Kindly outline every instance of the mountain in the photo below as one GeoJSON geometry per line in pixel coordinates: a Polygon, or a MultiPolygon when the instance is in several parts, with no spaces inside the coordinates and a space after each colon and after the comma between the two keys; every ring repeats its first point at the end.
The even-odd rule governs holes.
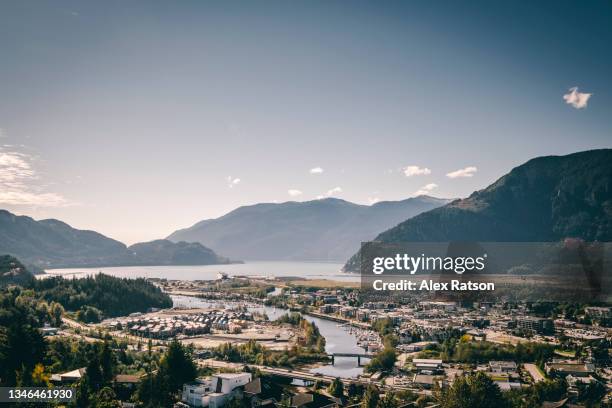
{"type": "Polygon", "coordinates": [[[377,233],[415,215],[446,204],[449,200],[421,196],[400,201],[379,202],[371,206],[359,205],[339,199],[331,198],[302,202],[266,203],[240,207],[220,218],[201,221],[191,227],[174,232],[167,239],[175,242],[180,241],[198,242],[215,249],[232,258],[255,260],[302,260],[335,261],[344,260],[358,249],[360,242],[369,240],[375,237],[377,233]]]}
{"type": "Polygon", "coordinates": [[[14,257],[7,255],[0,255],[0,287],[10,284],[20,284],[22,285],[33,279],[33,276],[21,262],[14,257]]]}
{"type": "Polygon", "coordinates": [[[75,229],[63,222],[53,219],[37,221],[27,216],[19,216],[0,209],[0,254],[9,254],[17,257],[35,272],[37,268],[145,265],[161,264],[163,265],[204,264],[228,263],[228,259],[217,256],[212,250],[199,244],[175,243],[168,241],[154,241],[150,243],[136,244],[128,248],[125,244],[93,231],[75,229]]]}
{"type": "MultiPolygon", "coordinates": [[[[553,242],[568,237],[580,238],[589,241],[612,241],[612,149],[602,149],[576,153],[564,156],[550,156],[535,158],[514,169],[483,190],[477,191],[465,199],[456,200],[442,207],[418,215],[378,235],[375,241],[388,242],[443,242],[448,241],[553,242]]],[[[359,262],[356,254],[344,267],[348,270],[357,270],[359,262]]]]}
{"type": "Polygon", "coordinates": [[[138,264],[161,265],[195,265],[218,264],[225,264],[231,262],[226,258],[219,257],[215,252],[199,243],[190,243],[182,241],[175,243],[168,240],[159,239],[154,241],[142,243],[138,243],[128,247],[128,251],[132,254],[138,264]]]}

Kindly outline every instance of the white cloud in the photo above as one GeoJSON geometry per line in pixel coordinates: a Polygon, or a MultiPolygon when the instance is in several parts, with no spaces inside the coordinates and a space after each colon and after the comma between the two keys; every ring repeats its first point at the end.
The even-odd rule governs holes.
{"type": "Polygon", "coordinates": [[[316,198],[319,199],[327,198],[342,193],[343,191],[341,187],[334,187],[326,192],[325,194],[317,196],[316,198]]]}
{"type": "Polygon", "coordinates": [[[567,94],[563,95],[563,99],[570,105],[577,109],[582,109],[587,107],[588,101],[592,95],[592,93],[582,93],[578,91],[578,87],[572,87],[567,94]]]}
{"type": "Polygon", "coordinates": [[[20,206],[57,207],[75,204],[70,202],[59,194],[43,191],[41,186],[39,177],[32,164],[33,158],[26,154],[16,151],[7,149],[5,146],[0,147],[0,204],[9,205],[20,206]]]}
{"type": "Polygon", "coordinates": [[[52,193],[36,193],[24,191],[2,191],[0,194],[0,203],[8,205],[17,205],[41,207],[61,207],[71,205],[65,198],[58,194],[52,193]]]}
{"type": "Polygon", "coordinates": [[[326,194],[328,196],[332,196],[336,194],[342,193],[342,191],[343,191],[341,187],[335,187],[335,188],[328,190],[326,194]]]}
{"type": "Polygon", "coordinates": [[[301,190],[295,189],[289,189],[288,192],[289,196],[293,197],[297,197],[303,194],[301,190]]]}
{"type": "Polygon", "coordinates": [[[367,200],[369,205],[372,205],[377,203],[380,202],[380,198],[376,197],[368,197],[368,199],[367,200]]]}
{"type": "Polygon", "coordinates": [[[239,178],[235,178],[231,176],[229,176],[225,179],[228,183],[228,187],[231,188],[232,188],[237,185],[241,182],[241,179],[239,178]]]}
{"type": "Polygon", "coordinates": [[[324,169],[320,167],[315,167],[309,170],[310,174],[322,174],[324,171],[324,169]]]}
{"type": "Polygon", "coordinates": [[[414,196],[428,195],[430,193],[435,189],[439,186],[438,185],[434,183],[430,183],[422,187],[417,191],[414,194],[414,196]]]}
{"type": "Polygon", "coordinates": [[[404,167],[403,170],[405,176],[408,177],[424,175],[428,175],[432,173],[430,169],[425,167],[423,168],[413,165],[409,165],[411,166],[404,167]]]}
{"type": "Polygon", "coordinates": [[[473,166],[469,166],[452,172],[447,173],[446,176],[452,179],[456,178],[473,177],[473,176],[477,171],[477,167],[473,166]]]}

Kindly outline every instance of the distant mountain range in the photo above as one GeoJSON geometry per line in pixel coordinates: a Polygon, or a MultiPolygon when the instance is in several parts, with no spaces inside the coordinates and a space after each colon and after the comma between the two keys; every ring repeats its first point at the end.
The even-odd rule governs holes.
{"type": "MultiPolygon", "coordinates": [[[[449,241],[554,242],[568,237],[579,238],[589,241],[612,241],[612,149],[603,149],[576,153],[564,156],[550,156],[535,158],[514,169],[483,190],[477,191],[465,199],[456,200],[446,205],[411,218],[377,236],[375,240],[383,242],[444,242],[449,241]]],[[[358,271],[359,265],[358,254],[350,259],[345,266],[346,270],[358,271]]]]}
{"type": "Polygon", "coordinates": [[[302,202],[266,203],[240,207],[219,218],[201,221],[191,227],[173,232],[167,239],[175,242],[179,241],[198,242],[214,249],[231,258],[253,260],[344,261],[358,249],[361,242],[373,239],[378,233],[420,213],[442,206],[450,201],[426,196],[420,196],[400,201],[392,201],[380,202],[370,206],[355,204],[344,200],[332,198],[302,202]]]}
{"type": "Polygon", "coordinates": [[[40,268],[148,265],[175,265],[218,264],[229,263],[228,259],[218,255],[210,249],[200,244],[181,242],[175,243],[165,240],[160,240],[135,244],[129,247],[120,242],[93,231],[75,229],[63,222],[53,219],[37,221],[27,216],[19,216],[0,209],[0,254],[8,254],[16,257],[34,271],[40,268]]]}

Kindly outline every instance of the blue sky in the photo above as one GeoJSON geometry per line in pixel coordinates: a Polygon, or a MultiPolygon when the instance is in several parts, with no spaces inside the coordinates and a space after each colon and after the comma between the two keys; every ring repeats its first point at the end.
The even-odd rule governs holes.
{"type": "Polygon", "coordinates": [[[609,2],[524,1],[506,2],[411,1],[397,2],[323,1],[123,2],[9,1],[0,3],[0,130],[0,207],[38,218],[56,217],[80,228],[90,228],[126,242],[159,238],[202,219],[216,217],[239,206],[259,202],[307,200],[328,195],[361,203],[402,199],[424,192],[438,197],[462,197],[488,184],[529,158],[611,146],[612,80],[612,7],[609,2]]]}

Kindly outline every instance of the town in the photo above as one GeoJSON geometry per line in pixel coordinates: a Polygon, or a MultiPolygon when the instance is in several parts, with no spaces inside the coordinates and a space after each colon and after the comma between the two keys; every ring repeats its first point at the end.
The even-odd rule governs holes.
{"type": "MultiPolygon", "coordinates": [[[[112,338],[125,342],[131,350],[142,353],[146,349],[162,352],[178,342],[188,348],[201,375],[181,386],[180,401],[175,406],[209,407],[270,405],[300,407],[326,407],[359,406],[374,408],[377,404],[362,398],[364,394],[375,393],[377,402],[389,395],[396,406],[435,407],[442,396],[449,396],[457,382],[468,378],[486,380],[508,400],[522,400],[524,407],[535,402],[542,407],[591,406],[595,403],[609,403],[612,395],[612,370],[609,357],[612,316],[611,307],[549,304],[515,304],[486,302],[418,301],[405,299],[363,300],[358,287],[332,281],[280,280],[268,277],[231,277],[221,274],[216,281],[180,281],[153,279],[153,283],[173,298],[173,307],[85,324],[64,317],[62,328],[43,328],[49,335],[78,337],[83,339],[112,338]]],[[[53,375],[57,384],[72,383],[83,371],[53,375]]],[[[141,382],[147,373],[136,375],[117,374],[116,381],[141,382]]],[[[123,404],[130,407],[130,392],[123,404]]]]}

